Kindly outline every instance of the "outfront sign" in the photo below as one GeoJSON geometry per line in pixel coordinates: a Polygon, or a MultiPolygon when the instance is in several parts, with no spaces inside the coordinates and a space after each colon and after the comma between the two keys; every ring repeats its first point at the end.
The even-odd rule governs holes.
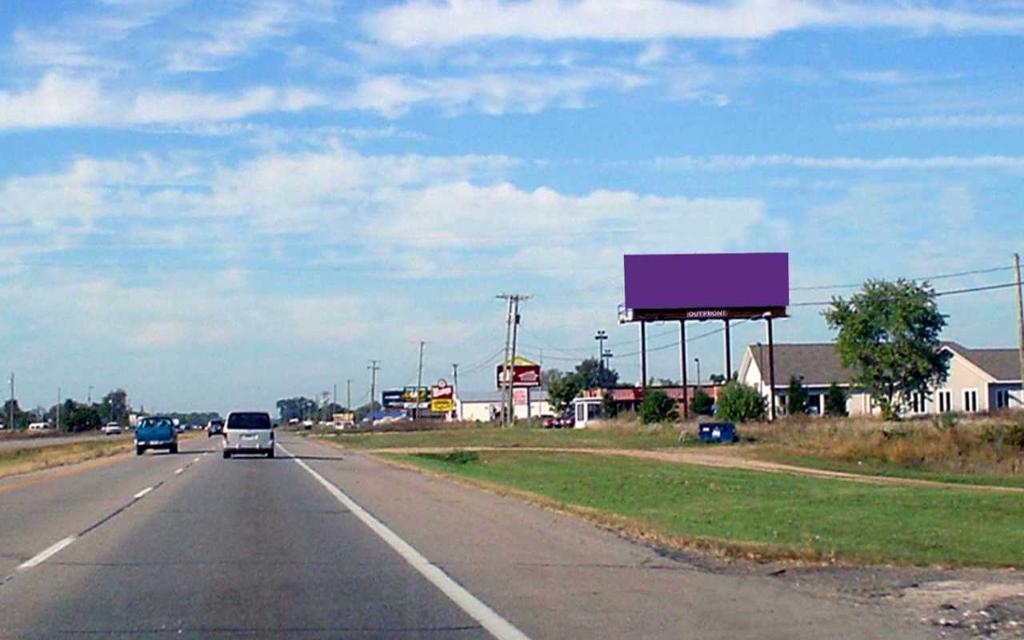
{"type": "Polygon", "coordinates": [[[787,253],[734,253],[730,254],[665,254],[624,256],[625,307],[632,310],[674,310],[699,312],[709,315],[695,316],[691,319],[728,318],[732,309],[783,308],[789,304],[789,262],[787,253]]]}

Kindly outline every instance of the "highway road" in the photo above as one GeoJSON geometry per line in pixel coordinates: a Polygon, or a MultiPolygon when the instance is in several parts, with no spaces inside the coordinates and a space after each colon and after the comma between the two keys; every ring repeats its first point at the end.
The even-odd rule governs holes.
{"type": "Polygon", "coordinates": [[[132,435],[126,434],[110,436],[93,432],[85,434],[38,437],[29,437],[7,438],[0,439],[0,451],[14,449],[35,448],[65,444],[118,438],[129,439],[132,435]]]}
{"type": "Polygon", "coordinates": [[[130,456],[0,480],[0,638],[142,637],[229,638],[683,638],[825,638],[931,637],[927,628],[902,620],[890,610],[866,608],[796,590],[764,576],[723,575],[670,559],[579,520],[281,433],[277,459],[245,458],[221,459],[214,440],[183,442],[182,453],[130,456]]]}

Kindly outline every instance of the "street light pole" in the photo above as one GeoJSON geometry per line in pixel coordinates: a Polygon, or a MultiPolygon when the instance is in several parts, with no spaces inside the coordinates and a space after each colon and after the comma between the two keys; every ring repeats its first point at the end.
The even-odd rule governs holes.
{"type": "Polygon", "coordinates": [[[696,364],[697,381],[695,393],[701,390],[701,378],[700,361],[700,357],[695,357],[694,360],[696,364]]]}

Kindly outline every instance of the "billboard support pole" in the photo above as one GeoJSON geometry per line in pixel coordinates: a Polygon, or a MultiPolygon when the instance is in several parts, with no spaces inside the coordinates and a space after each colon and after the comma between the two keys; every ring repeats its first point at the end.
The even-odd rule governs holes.
{"type": "Polygon", "coordinates": [[[776,417],[776,401],[775,390],[776,388],[773,331],[773,325],[772,316],[766,318],[768,348],[769,348],[769,421],[774,421],[776,417]]]}
{"type": "Polygon", "coordinates": [[[732,379],[731,343],[730,324],[729,319],[724,319],[724,363],[725,367],[724,376],[726,382],[732,379]]]}
{"type": "Polygon", "coordinates": [[[646,390],[647,384],[647,371],[646,348],[646,322],[642,321],[640,323],[640,350],[641,372],[641,388],[646,390]]]}
{"type": "Polygon", "coordinates": [[[689,404],[688,391],[687,368],[686,337],[686,333],[685,320],[679,320],[680,330],[680,359],[681,381],[683,389],[683,417],[685,421],[689,418],[689,404]]]}

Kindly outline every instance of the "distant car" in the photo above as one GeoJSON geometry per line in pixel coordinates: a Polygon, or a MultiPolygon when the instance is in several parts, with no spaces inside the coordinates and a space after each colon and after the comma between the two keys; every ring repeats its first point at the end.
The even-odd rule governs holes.
{"type": "Polygon", "coordinates": [[[122,430],[120,426],[117,422],[109,422],[102,428],[102,432],[106,435],[118,435],[122,433],[122,430]]]}
{"type": "Polygon", "coordinates": [[[166,449],[169,453],[174,454],[178,453],[177,430],[171,418],[163,416],[147,416],[139,421],[135,431],[135,446],[137,455],[142,455],[146,449],[166,449]]]}
{"type": "Polygon", "coordinates": [[[223,429],[223,458],[227,459],[236,454],[244,454],[248,453],[265,455],[269,458],[273,458],[275,454],[274,449],[275,441],[273,425],[268,412],[231,412],[228,416],[223,429]]]}
{"type": "Polygon", "coordinates": [[[555,416],[551,415],[542,416],[542,422],[543,428],[548,429],[558,426],[559,419],[555,416]]]}
{"type": "Polygon", "coordinates": [[[309,430],[313,427],[313,421],[308,419],[301,422],[302,425],[304,429],[309,430]]]}
{"type": "Polygon", "coordinates": [[[28,431],[44,431],[49,429],[50,425],[45,422],[36,422],[28,424],[28,431]]]}
{"type": "Polygon", "coordinates": [[[221,435],[223,431],[224,425],[224,421],[219,419],[213,419],[208,422],[206,429],[207,429],[208,437],[211,437],[215,435],[221,435]]]}

